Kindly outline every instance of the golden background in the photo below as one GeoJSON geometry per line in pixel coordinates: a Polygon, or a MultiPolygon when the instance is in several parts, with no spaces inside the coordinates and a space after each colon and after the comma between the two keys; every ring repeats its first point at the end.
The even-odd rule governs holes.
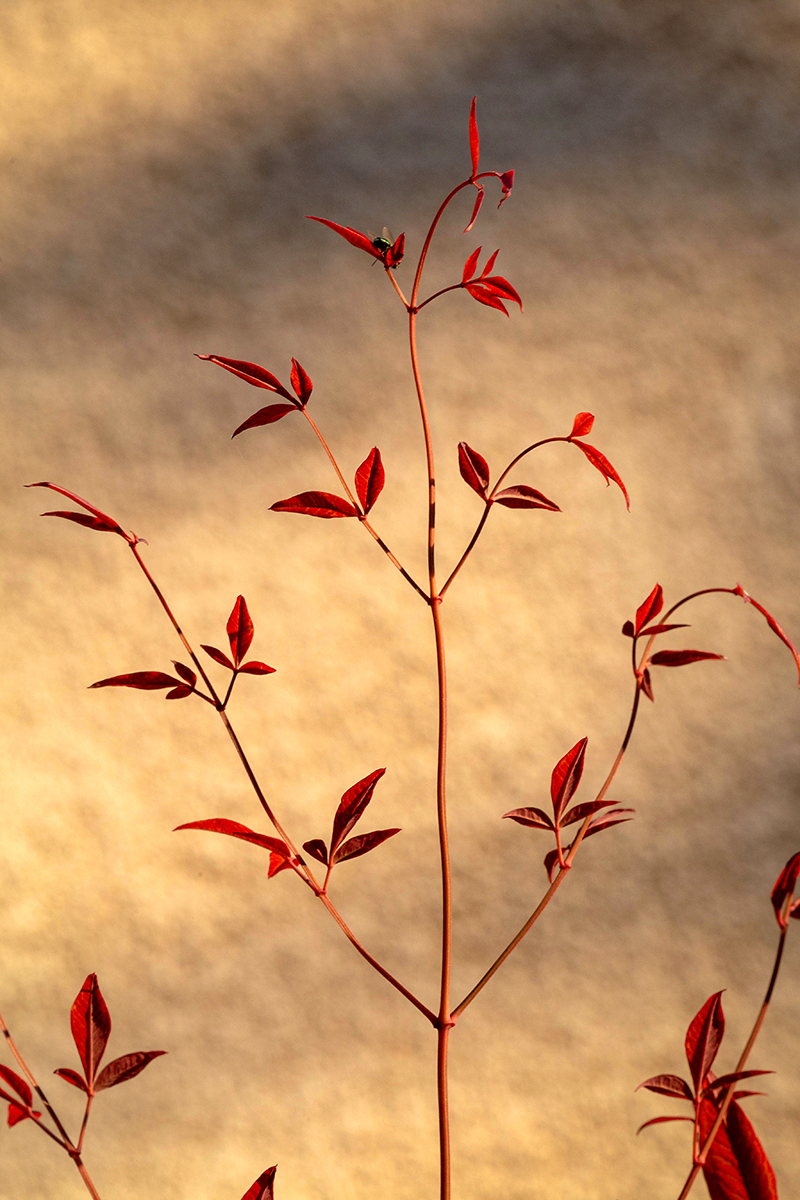
{"type": "MultiPolygon", "coordinates": [[[[526,305],[509,320],[456,294],[421,314],[420,346],[438,449],[441,563],[455,562],[481,511],[457,473],[455,445],[464,438],[498,469],[533,439],[566,432],[579,409],[597,414],[592,438],[626,479],[633,511],[571,447],[549,447],[515,473],[559,502],[564,513],[498,511],[445,605],[452,695],[451,815],[455,873],[456,999],[467,992],[542,893],[545,837],[498,819],[509,807],[546,803],[551,766],[583,734],[590,738],[582,800],[602,780],[623,732],[631,696],[629,645],[618,631],[658,579],[670,601],[701,587],[741,583],[799,637],[798,571],[800,7],[796,0],[536,0],[125,2],[5,0],[2,10],[3,477],[5,686],[0,1006],[28,1060],[73,1130],[81,1097],[49,1072],[77,1064],[67,1012],[87,972],[96,971],[114,1022],[109,1058],[138,1048],[169,1050],[140,1077],[97,1100],[84,1155],[104,1200],[237,1200],[263,1168],[278,1161],[277,1200],[408,1200],[436,1195],[434,1040],[425,1022],[361,962],[293,876],[266,881],[266,855],[243,842],[171,829],[182,822],[221,815],[266,828],[224,735],[207,706],[85,685],[121,671],[167,668],[180,647],[121,541],[36,515],[63,503],[21,485],[48,478],[83,495],[148,540],[147,559],[193,641],[224,645],[224,621],[242,591],[256,622],[253,654],[279,668],[270,679],[241,679],[230,711],[271,799],[297,840],[326,836],[341,792],[379,765],[388,767],[362,828],[403,825],[403,835],[336,873],[332,894],[366,944],[430,1004],[435,1004],[438,894],[432,787],[435,727],[432,643],[426,609],[353,521],[324,522],[268,512],[274,499],[337,483],[307,426],[297,418],[229,440],[233,428],[270,398],[192,355],[198,351],[256,360],[286,380],[293,354],[315,380],[312,409],[350,475],[376,443],[388,471],[374,524],[418,578],[424,576],[425,467],[399,306],[380,269],[303,214],[408,235],[400,285],[440,198],[468,172],[467,111],[477,92],[484,169],[517,169],[515,193],[498,214],[491,192],[474,232],[464,238],[465,200],[435,246],[428,285],[451,283],[474,246],[494,251],[526,305]]],[[[590,842],[540,926],[465,1016],[452,1040],[455,1195],[459,1200],[671,1200],[689,1167],[684,1125],[633,1133],[642,1121],[682,1106],[633,1089],[654,1072],[686,1072],[681,1043],[691,1016],[720,987],[729,1024],[719,1070],[731,1070],[766,986],[777,934],[768,891],[800,839],[797,677],[788,654],[755,611],[723,596],[700,601],[670,642],[725,653],[730,661],[661,672],[613,794],[637,819],[590,842]]],[[[793,928],[776,1000],[751,1065],[778,1069],[748,1108],[788,1200],[799,1189],[798,928],[793,928]]],[[[1,1200],[71,1200],[87,1194],[66,1157],[27,1123],[0,1133],[1,1200]]]]}

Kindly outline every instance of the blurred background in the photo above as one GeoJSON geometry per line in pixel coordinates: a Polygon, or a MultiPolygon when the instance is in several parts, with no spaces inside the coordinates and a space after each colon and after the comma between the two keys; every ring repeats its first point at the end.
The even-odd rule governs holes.
{"type": "MultiPolygon", "coordinates": [[[[109,1058],[140,1048],[170,1053],[95,1105],[84,1156],[103,1198],[235,1200],[275,1161],[278,1200],[407,1200],[436,1195],[435,1040],[425,1021],[363,963],[292,875],[266,880],[266,855],[245,843],[172,828],[219,815],[267,829],[220,725],[207,705],[134,691],[87,691],[92,681],[129,670],[166,670],[181,648],[121,540],[37,516],[62,501],[22,484],[49,479],[84,496],[149,541],[145,557],[192,640],[224,646],[224,622],[241,591],[256,622],[252,654],[278,668],[269,679],[241,678],[230,712],[272,803],[298,841],[327,836],[341,792],[379,765],[388,768],[362,828],[402,825],[402,836],[336,872],[332,895],[364,942],[432,1007],[437,996],[438,891],[434,809],[435,677],[429,614],[357,524],[270,513],[275,499],[338,484],[306,424],[297,418],[229,440],[234,428],[270,398],[195,356],[205,352],[258,361],[286,381],[294,355],[314,379],[313,412],[349,475],[377,444],[388,474],[373,522],[415,576],[425,577],[425,471],[401,308],[381,269],[304,214],[408,238],[402,288],[436,205],[469,170],[467,111],[477,92],[483,169],[517,169],[515,192],[498,213],[492,189],[474,231],[463,237],[470,200],[455,206],[430,259],[428,290],[457,281],[466,255],[481,244],[525,300],[508,320],[458,292],[421,314],[420,349],[437,443],[442,571],[457,560],[482,510],[457,473],[456,443],[465,438],[498,472],[525,444],[569,429],[578,410],[597,415],[592,438],[627,482],[632,510],[570,446],[550,446],[512,476],[551,495],[563,513],[497,511],[444,606],[452,699],[450,802],[455,876],[456,1000],[465,994],[529,914],[544,889],[546,836],[499,819],[510,807],[547,804],[551,767],[581,736],[590,736],[582,800],[599,786],[620,743],[631,701],[629,647],[619,628],[659,580],[669,603],[698,588],[742,584],[800,638],[798,575],[800,2],[663,0],[295,0],[127,0],[5,0],[2,11],[2,269],[4,685],[0,1008],[70,1129],[80,1122],[80,1095],[49,1072],[77,1064],[67,1013],[87,973],[96,971],[114,1021],[109,1058]]],[[[731,1071],[765,990],[778,933],[768,893],[800,839],[797,670],[757,612],[730,597],[706,597],[667,644],[725,653],[728,661],[659,672],[613,794],[637,819],[590,841],[546,917],[462,1020],[451,1043],[455,1194],[461,1200],[671,1200],[689,1169],[687,1126],[636,1127],[681,1105],[634,1089],[655,1072],[686,1073],[682,1039],[692,1015],[720,987],[729,1028],[718,1066],[731,1071]]],[[[799,944],[791,938],[772,1013],[750,1065],[778,1070],[748,1107],[787,1198],[800,1189],[799,944]]],[[[0,1135],[1,1200],[77,1199],[87,1193],[65,1156],[27,1122],[0,1135]]]]}

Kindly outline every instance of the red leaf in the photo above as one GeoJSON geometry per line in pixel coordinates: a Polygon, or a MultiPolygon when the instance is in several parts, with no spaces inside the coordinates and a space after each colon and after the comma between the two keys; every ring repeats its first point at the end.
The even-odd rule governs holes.
{"type": "MultiPolygon", "coordinates": [[[[716,1134],[703,1169],[703,1174],[712,1200],[778,1200],[774,1174],[764,1151],[748,1119],[739,1105],[734,1100],[729,1107],[726,1119],[716,1134]]],[[[705,1141],[716,1118],[718,1107],[710,1100],[702,1100],[700,1107],[699,1127],[701,1144],[705,1141]]]]}
{"type": "Polygon", "coordinates": [[[329,860],[325,842],[320,839],[313,839],[303,844],[303,849],[312,857],[327,867],[329,860]]]}
{"type": "Polygon", "coordinates": [[[290,378],[292,386],[302,406],[305,407],[311,394],[313,389],[313,385],[311,380],[307,373],[297,360],[292,358],[292,365],[290,378]]]}
{"type": "MultiPolygon", "coordinates": [[[[77,522],[99,530],[116,532],[130,543],[135,540],[123,530],[119,524],[101,510],[90,504],[72,492],[46,481],[25,485],[27,487],[44,487],[57,492],[84,508],[97,519],[97,523],[82,521],[77,522]]],[[[77,521],[81,514],[70,514],[63,511],[43,514],[58,516],[77,521]]]]}
{"type": "Polygon", "coordinates": [[[499,250],[496,250],[487,261],[481,273],[480,279],[482,280],[489,276],[499,253],[499,250]]]}
{"type": "Polygon", "coordinates": [[[654,702],[654,698],[650,674],[649,669],[645,668],[640,679],[640,685],[642,690],[648,699],[652,702],[654,702]]]}
{"type": "Polygon", "coordinates": [[[276,669],[258,660],[251,660],[238,667],[240,673],[246,673],[254,675],[263,675],[275,673],[276,669]]]}
{"type": "Polygon", "coordinates": [[[400,827],[375,831],[350,838],[338,848],[332,860],[337,863],[363,855],[370,851],[391,837],[400,832],[400,827]]]}
{"type": "Polygon", "coordinates": [[[84,1070],[86,1082],[91,1088],[111,1031],[111,1022],[109,1013],[99,988],[96,974],[90,974],[85,981],[81,990],[73,1003],[71,1011],[71,1030],[84,1070]]]}
{"type": "Polygon", "coordinates": [[[481,275],[481,282],[495,294],[518,304],[520,311],[523,311],[521,298],[517,292],[509,282],[504,277],[481,275]]]}
{"type": "MultiPolygon", "coordinates": [[[[30,1087],[26,1081],[9,1068],[0,1063],[0,1076],[15,1090],[26,1106],[30,1106],[32,1103],[33,1095],[30,1087]]],[[[11,1102],[15,1102],[12,1098],[3,1093],[3,1097],[11,1102]]]]}
{"type": "Polygon", "coordinates": [[[336,232],[354,246],[364,251],[379,260],[383,260],[384,256],[383,252],[375,247],[372,240],[366,235],[349,227],[339,225],[329,220],[313,216],[307,216],[307,218],[327,226],[336,232]]]}
{"type": "Polygon", "coordinates": [[[385,254],[384,259],[386,266],[393,269],[398,266],[404,255],[405,237],[403,232],[395,241],[391,248],[385,254]]]}
{"type": "Polygon", "coordinates": [[[510,194],[513,187],[515,173],[513,169],[503,173],[500,173],[498,177],[500,180],[502,188],[502,195],[499,203],[498,208],[503,204],[510,194]]]}
{"type": "Polygon", "coordinates": [[[770,628],[790,650],[794,658],[800,677],[800,653],[783,629],[765,608],[751,597],[738,583],[733,592],[757,609],[765,618],[770,628]]]}
{"type": "Polygon", "coordinates": [[[193,694],[194,689],[188,685],[180,684],[167,693],[165,699],[172,700],[185,698],[193,694]]]}
{"type": "Polygon", "coordinates": [[[747,1078],[774,1073],[769,1070],[747,1070],[730,1073],[716,1078],[712,1082],[708,1084],[704,1090],[704,1094],[714,1096],[719,1096],[721,1090],[725,1089],[732,1084],[747,1078]]]}
{"type": "Polygon", "coordinates": [[[238,667],[248,650],[252,642],[254,634],[254,627],[244,597],[239,594],[229,617],[226,628],[234,664],[238,667]]]}
{"type": "Polygon", "coordinates": [[[642,629],[641,636],[655,636],[679,628],[688,628],[690,625],[683,623],[670,623],[666,624],[659,624],[642,629]]]}
{"type": "Polygon", "coordinates": [[[259,1177],[243,1196],[241,1200],[273,1200],[273,1195],[274,1177],[278,1166],[273,1166],[262,1173],[259,1177]]]}
{"type": "Polygon", "coordinates": [[[490,478],[489,468],[485,459],[465,442],[460,442],[458,448],[458,456],[460,473],[465,482],[480,496],[485,500],[490,478]]]}
{"type": "Polygon", "coordinates": [[[585,754],[588,738],[584,737],[577,743],[561,758],[552,772],[551,781],[551,795],[556,825],[558,825],[562,813],[579,785],[583,773],[585,754]]]}
{"type": "Polygon", "coordinates": [[[97,688],[110,686],[123,687],[129,687],[142,690],[156,690],[181,686],[181,680],[162,672],[150,671],[144,671],[120,675],[92,683],[89,688],[97,688]]]}
{"type": "Polygon", "coordinates": [[[355,482],[357,493],[365,515],[371,510],[384,487],[385,479],[385,473],[380,452],[375,446],[364,461],[358,468],[355,475],[355,482]]]}
{"type": "Polygon", "coordinates": [[[685,650],[664,650],[656,653],[649,659],[650,665],[661,665],[669,667],[677,667],[705,660],[724,660],[724,656],[717,654],[689,649],[685,650]]]}
{"type": "Polygon", "coordinates": [[[493,291],[476,282],[465,285],[467,290],[471,296],[479,302],[485,305],[499,310],[508,316],[508,311],[503,303],[493,291]]]}
{"type": "Polygon", "coordinates": [[[800,873],[800,851],[790,858],[781,872],[773,888],[771,895],[771,901],[779,924],[782,929],[786,928],[788,924],[787,916],[783,910],[786,902],[793,895],[800,873]]]}
{"type": "Polygon", "coordinates": [[[538,808],[519,808],[503,814],[503,818],[509,818],[522,825],[528,827],[554,831],[555,827],[550,817],[542,810],[538,808]]]}
{"type": "Polygon", "coordinates": [[[515,485],[494,494],[493,501],[509,508],[528,509],[543,509],[555,512],[561,512],[560,508],[540,492],[526,485],[515,485]]]}
{"type": "Polygon", "coordinates": [[[663,1074],[651,1078],[640,1084],[636,1090],[643,1088],[657,1093],[693,1101],[694,1097],[691,1088],[682,1078],[669,1074],[663,1074]]]}
{"type": "Polygon", "coordinates": [[[594,423],[594,417],[591,413],[585,412],[581,412],[576,415],[570,435],[570,439],[585,436],[590,433],[594,423]]]}
{"type": "Polygon", "coordinates": [[[298,404],[278,404],[268,406],[259,410],[237,427],[231,436],[232,438],[246,430],[277,422],[289,413],[298,410],[298,404]]]}
{"type": "Polygon", "coordinates": [[[634,638],[634,628],[633,623],[628,619],[624,624],[621,631],[623,635],[630,638],[634,638]]]}
{"type": "Polygon", "coordinates": [[[476,198],[470,221],[463,231],[464,234],[470,231],[474,225],[483,202],[485,193],[483,188],[481,185],[478,189],[476,198]]]}
{"type": "Polygon", "coordinates": [[[189,829],[195,829],[225,834],[254,844],[280,855],[287,860],[291,860],[291,853],[285,842],[274,837],[257,833],[240,823],[229,819],[219,818],[191,822],[180,825],[174,831],[189,829]]]}
{"type": "Polygon", "coordinates": [[[74,1070],[67,1068],[54,1070],[55,1075],[60,1077],[73,1086],[83,1091],[84,1093],[89,1094],[89,1090],[83,1078],[74,1070]]]}
{"type": "Polygon", "coordinates": [[[550,883],[554,880],[559,863],[559,857],[557,849],[549,851],[543,861],[550,883]]]}
{"type": "Polygon", "coordinates": [[[291,864],[291,860],[280,853],[273,850],[270,854],[268,873],[268,878],[271,878],[282,871],[290,868],[291,864]]]}
{"type": "Polygon", "coordinates": [[[234,670],[234,665],[228,657],[220,650],[214,647],[206,645],[201,645],[201,647],[214,661],[232,671],[234,670]]]}
{"type": "Polygon", "coordinates": [[[479,137],[476,116],[476,97],[473,97],[470,108],[469,123],[469,135],[470,151],[472,166],[472,174],[471,178],[474,178],[478,171],[479,159],[479,137]]]}
{"type": "Polygon", "coordinates": [[[474,277],[477,266],[478,259],[481,251],[481,247],[479,247],[467,258],[462,275],[462,283],[466,283],[474,277]]]}
{"type": "Polygon", "coordinates": [[[630,504],[628,494],[624,484],[616,471],[604,455],[594,447],[578,440],[573,440],[572,444],[580,448],[590,462],[599,470],[606,480],[607,486],[612,479],[619,486],[625,498],[628,510],[630,510],[630,504]]]}
{"type": "Polygon", "coordinates": [[[135,1077],[156,1057],[164,1055],[165,1051],[151,1051],[147,1052],[135,1052],[116,1059],[106,1066],[97,1078],[95,1085],[95,1091],[104,1090],[135,1077]]]}
{"type": "Polygon", "coordinates": [[[356,783],[344,793],[334,818],[330,852],[332,861],[342,841],[359,820],[372,798],[377,781],[385,774],[385,768],[380,768],[356,783]]]}
{"type": "Polygon", "coordinates": [[[108,519],[70,511],[49,511],[40,515],[44,516],[52,516],[66,519],[95,530],[122,533],[121,529],[116,523],[108,519]]]}
{"type": "Polygon", "coordinates": [[[725,1025],[721,1002],[722,991],[718,991],[708,999],[693,1019],[686,1034],[685,1045],[687,1058],[696,1092],[700,1092],[715,1058],[723,1037],[725,1025]]]}
{"type": "Polygon", "coordinates": [[[656,584],[653,590],[637,610],[635,624],[635,635],[638,636],[644,626],[657,616],[663,607],[663,591],[660,584],[656,584]]]}
{"type": "Polygon", "coordinates": [[[636,1131],[637,1135],[647,1127],[663,1123],[678,1121],[688,1121],[693,1124],[692,1118],[680,1116],[665,1116],[651,1119],[641,1125],[636,1131]]]}
{"type": "Polygon", "coordinates": [[[275,503],[271,507],[271,511],[282,512],[290,512],[327,519],[343,517],[357,517],[358,513],[355,507],[343,498],[326,492],[316,491],[308,491],[275,503]]]}
{"type": "Polygon", "coordinates": [[[199,354],[195,356],[202,360],[213,362],[246,381],[253,386],[274,392],[282,396],[289,401],[292,407],[297,408],[299,403],[295,399],[273,374],[258,364],[243,360],[237,360],[215,355],[203,355],[199,354]]]}
{"type": "MultiPolygon", "coordinates": [[[[9,1127],[13,1127],[21,1121],[31,1116],[31,1113],[22,1108],[16,1102],[11,1101],[9,1105],[8,1120],[9,1127]]],[[[36,1112],[32,1114],[37,1118],[41,1117],[41,1112],[36,1112]]]]}
{"type": "Polygon", "coordinates": [[[178,674],[193,688],[197,681],[197,676],[191,668],[184,664],[176,660],[172,660],[178,674]]]}
{"type": "Polygon", "coordinates": [[[615,807],[607,810],[594,817],[587,830],[584,836],[584,840],[589,837],[601,831],[632,819],[632,816],[623,816],[622,814],[634,814],[636,810],[632,808],[615,807]]]}
{"type": "Polygon", "coordinates": [[[617,802],[609,800],[597,800],[577,805],[571,809],[565,814],[560,823],[560,827],[565,827],[583,820],[588,816],[605,808],[612,806],[617,802]]]}

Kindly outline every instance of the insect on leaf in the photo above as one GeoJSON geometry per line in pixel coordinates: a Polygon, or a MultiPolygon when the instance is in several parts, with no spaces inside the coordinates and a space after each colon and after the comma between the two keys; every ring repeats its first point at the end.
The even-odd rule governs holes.
{"type": "Polygon", "coordinates": [[[151,671],[145,671],[125,674],[101,680],[91,684],[90,689],[111,686],[120,687],[128,687],[143,690],[157,690],[182,686],[179,679],[161,672],[151,671]]]}
{"type": "Polygon", "coordinates": [[[96,974],[89,974],[72,1006],[70,1020],[72,1034],[84,1069],[86,1082],[91,1088],[111,1031],[111,1021],[107,1007],[100,991],[96,974]]]}
{"type": "Polygon", "coordinates": [[[596,467],[605,478],[607,487],[612,479],[623,493],[628,510],[630,510],[630,503],[627,491],[624,484],[615,469],[604,455],[594,447],[582,441],[573,440],[572,444],[579,447],[592,465],[596,467]]]}
{"type": "Polygon", "coordinates": [[[372,240],[367,235],[349,227],[345,227],[326,219],[308,215],[306,219],[311,219],[332,229],[354,246],[364,251],[379,260],[383,260],[383,252],[374,245],[372,240]]]}
{"type": "Polygon", "coordinates": [[[637,610],[635,624],[635,635],[639,635],[645,625],[657,616],[663,607],[663,591],[660,584],[656,584],[653,590],[637,610]]]}
{"type": "Polygon", "coordinates": [[[495,494],[493,501],[509,508],[528,509],[542,509],[554,512],[561,512],[560,508],[540,492],[526,485],[522,484],[507,488],[495,494]]]}
{"type": "Polygon", "coordinates": [[[336,852],[343,840],[361,817],[372,798],[376,784],[385,773],[385,768],[380,768],[356,783],[344,793],[334,818],[330,853],[331,859],[335,860],[336,852]]]}
{"type": "Polygon", "coordinates": [[[252,642],[254,634],[254,627],[244,597],[239,594],[229,617],[226,628],[234,664],[238,667],[248,650],[252,642]]]}
{"type": "Polygon", "coordinates": [[[561,758],[552,772],[551,781],[551,795],[556,825],[560,824],[560,817],[578,787],[583,773],[586,747],[589,739],[584,737],[577,743],[561,758]]]}
{"type": "Polygon", "coordinates": [[[297,513],[327,519],[345,517],[357,517],[358,513],[355,507],[346,499],[329,493],[318,491],[308,491],[275,503],[271,507],[271,511],[297,513]]]}
{"type": "Polygon", "coordinates": [[[360,856],[367,853],[391,837],[400,832],[400,827],[375,831],[350,838],[338,847],[332,862],[337,863],[360,856]]]}
{"type": "Polygon", "coordinates": [[[371,510],[384,487],[385,481],[385,473],[380,452],[375,446],[364,461],[358,468],[355,475],[355,482],[357,494],[365,515],[371,510]]]}
{"type": "Polygon", "coordinates": [[[292,407],[297,408],[298,402],[281,383],[278,378],[260,365],[244,360],[237,360],[225,357],[214,355],[197,354],[198,359],[215,363],[254,386],[277,393],[289,401],[292,407]]]}
{"type": "Polygon", "coordinates": [[[154,1059],[165,1054],[165,1051],[150,1051],[146,1052],[134,1052],[114,1060],[104,1068],[97,1078],[95,1085],[95,1091],[103,1090],[136,1077],[154,1059]]]}
{"type": "Polygon", "coordinates": [[[477,174],[479,162],[479,136],[476,115],[476,97],[473,97],[470,108],[469,123],[469,134],[470,150],[472,166],[472,179],[477,174]]]}
{"type": "Polygon", "coordinates": [[[259,410],[237,427],[231,437],[235,437],[242,432],[250,429],[277,422],[289,413],[298,410],[298,404],[277,404],[268,406],[259,410]]]}
{"type": "Polygon", "coordinates": [[[724,1034],[725,1024],[721,1001],[722,990],[710,996],[691,1022],[686,1035],[685,1044],[686,1055],[695,1089],[698,1094],[705,1085],[706,1077],[716,1056],[724,1034]]]}
{"type": "Polygon", "coordinates": [[[485,459],[465,442],[460,442],[458,448],[458,457],[460,474],[466,483],[485,501],[490,479],[489,467],[485,459]]]}
{"type": "Polygon", "coordinates": [[[248,1190],[242,1198],[242,1200],[273,1200],[273,1192],[274,1182],[277,1166],[272,1167],[263,1172],[248,1190]]]}

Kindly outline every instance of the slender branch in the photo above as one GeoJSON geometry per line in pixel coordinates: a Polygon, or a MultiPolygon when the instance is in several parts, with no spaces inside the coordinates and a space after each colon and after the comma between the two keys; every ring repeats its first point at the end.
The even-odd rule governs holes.
{"type": "Polygon", "coordinates": [[[457,564],[451,573],[441,590],[439,595],[444,596],[453,581],[461,569],[475,545],[481,533],[488,518],[492,505],[487,502],[477,527],[468,545],[457,564]]]}
{"type": "MultiPolygon", "coordinates": [[[[590,814],[585,819],[564,861],[564,867],[559,869],[558,873],[530,917],[485,973],[475,986],[452,1011],[453,1020],[457,1019],[482,990],[529,931],[547,907],[567,875],[594,814],[590,814]]],[[[617,773],[630,741],[638,712],[641,691],[637,685],[630,717],[624,738],[611,770],[596,797],[597,802],[604,799],[617,773]]]]}
{"type": "Polygon", "coordinates": [[[466,285],[462,282],[454,285],[450,285],[434,293],[416,306],[417,313],[434,300],[445,294],[454,290],[462,290],[466,285]]]}

